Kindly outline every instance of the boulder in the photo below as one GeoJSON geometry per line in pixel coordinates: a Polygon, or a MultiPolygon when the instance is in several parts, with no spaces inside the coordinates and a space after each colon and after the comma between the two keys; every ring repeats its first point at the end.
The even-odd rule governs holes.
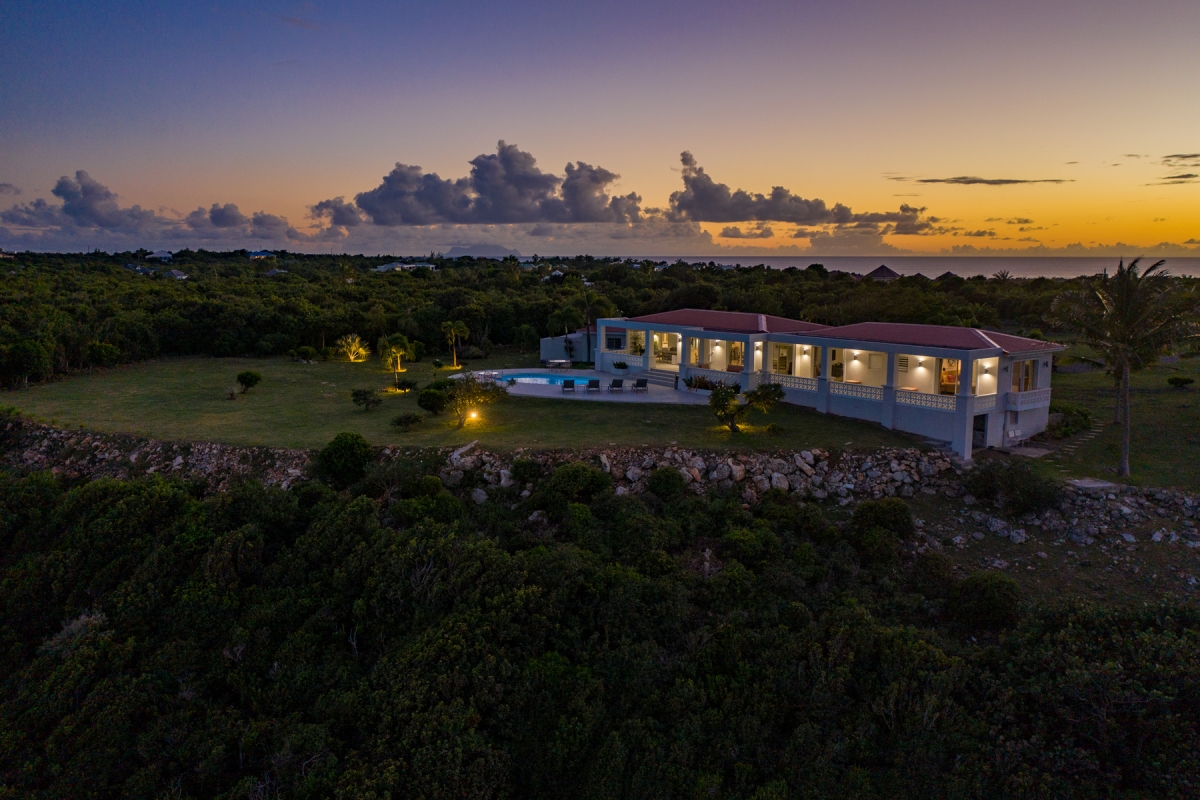
{"type": "Polygon", "coordinates": [[[729,461],[730,472],[730,476],[734,482],[740,482],[746,477],[746,471],[744,466],[738,462],[734,461],[729,461]]]}
{"type": "Polygon", "coordinates": [[[643,474],[642,470],[638,467],[632,466],[625,472],[625,476],[630,482],[635,482],[641,479],[643,474]]]}
{"type": "Polygon", "coordinates": [[[471,493],[471,500],[480,506],[488,500],[488,494],[481,488],[475,488],[471,493]]]}
{"type": "Polygon", "coordinates": [[[775,472],[771,475],[770,482],[771,489],[779,489],[783,491],[787,491],[789,487],[789,481],[787,476],[779,472],[775,472]]]}
{"type": "Polygon", "coordinates": [[[511,470],[503,469],[499,471],[500,481],[500,486],[504,488],[510,487],[515,484],[512,478],[511,470]]]}

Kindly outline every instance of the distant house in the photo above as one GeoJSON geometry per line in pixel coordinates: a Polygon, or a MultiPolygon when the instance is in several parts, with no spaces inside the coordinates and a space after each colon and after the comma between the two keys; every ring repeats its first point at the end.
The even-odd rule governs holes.
{"type": "Polygon", "coordinates": [[[0,252],[0,259],[11,260],[15,259],[15,255],[8,253],[0,252]]]}
{"type": "Polygon", "coordinates": [[[125,265],[126,269],[131,271],[136,274],[146,276],[153,275],[157,273],[156,269],[142,265],[129,263],[125,265]]]}
{"type": "Polygon", "coordinates": [[[248,254],[248,258],[252,260],[269,259],[276,259],[276,254],[270,251],[255,251],[248,254]]]}
{"type": "Polygon", "coordinates": [[[275,277],[281,275],[288,274],[288,270],[276,269],[274,268],[263,274],[267,277],[275,277]]]}
{"type": "Polygon", "coordinates": [[[882,265],[871,272],[864,276],[865,278],[883,282],[889,282],[898,279],[900,275],[885,265],[882,265]]]}
{"type": "Polygon", "coordinates": [[[156,260],[163,263],[169,263],[172,259],[173,256],[171,252],[167,251],[158,251],[144,257],[147,260],[156,260]]]}
{"type": "Polygon", "coordinates": [[[163,273],[164,277],[177,280],[187,280],[189,276],[181,271],[173,269],[163,273]]]}
{"type": "Polygon", "coordinates": [[[554,269],[549,275],[545,276],[541,279],[544,282],[548,281],[552,279],[560,279],[564,277],[566,273],[560,270],[554,269]]]}
{"type": "Polygon", "coordinates": [[[437,271],[437,266],[429,263],[418,263],[390,262],[390,263],[374,267],[372,271],[380,273],[403,271],[407,272],[421,268],[437,271]]]}
{"type": "Polygon", "coordinates": [[[937,281],[950,280],[957,279],[960,277],[951,271],[947,271],[936,278],[937,281]]]}

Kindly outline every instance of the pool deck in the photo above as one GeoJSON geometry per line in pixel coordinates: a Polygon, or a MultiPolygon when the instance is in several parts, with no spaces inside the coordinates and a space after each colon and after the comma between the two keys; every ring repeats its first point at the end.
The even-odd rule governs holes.
{"type": "MultiPolygon", "coordinates": [[[[518,397],[537,397],[551,399],[628,403],[677,404],[706,405],[708,401],[707,394],[676,391],[667,387],[650,384],[646,392],[631,392],[635,377],[624,377],[624,392],[610,392],[608,388],[614,378],[612,374],[589,370],[560,370],[552,372],[546,369],[545,374],[574,379],[577,383],[575,393],[563,393],[560,385],[521,383],[508,387],[509,394],[518,397]],[[600,379],[601,389],[600,393],[586,391],[587,379],[600,379]]],[[[499,375],[529,373],[530,369],[495,370],[499,375]]]]}

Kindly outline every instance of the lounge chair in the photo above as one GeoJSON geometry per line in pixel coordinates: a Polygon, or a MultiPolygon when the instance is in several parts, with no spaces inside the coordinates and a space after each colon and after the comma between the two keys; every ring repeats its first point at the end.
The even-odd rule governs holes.
{"type": "Polygon", "coordinates": [[[609,389],[610,393],[615,392],[624,392],[623,379],[613,379],[610,385],[609,389]]]}
{"type": "Polygon", "coordinates": [[[595,392],[599,393],[601,391],[600,380],[598,379],[588,379],[586,387],[586,391],[590,393],[595,392]]]}
{"type": "Polygon", "coordinates": [[[632,388],[633,392],[648,392],[648,379],[644,378],[637,378],[632,388]]]}
{"type": "Polygon", "coordinates": [[[574,394],[575,390],[575,379],[565,379],[562,383],[562,392],[565,393],[569,392],[574,394]]]}

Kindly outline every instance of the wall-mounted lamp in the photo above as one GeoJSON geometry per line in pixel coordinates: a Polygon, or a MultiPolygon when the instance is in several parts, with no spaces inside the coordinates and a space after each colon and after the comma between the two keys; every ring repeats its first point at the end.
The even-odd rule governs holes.
{"type": "Polygon", "coordinates": [[[989,370],[991,369],[987,366],[983,366],[983,373],[984,375],[988,375],[990,374],[989,370]]]}
{"type": "Polygon", "coordinates": [[[921,367],[923,366],[924,360],[923,358],[918,358],[918,366],[921,367]]]}
{"type": "Polygon", "coordinates": [[[808,347],[803,347],[802,349],[802,353],[807,356],[809,349],[808,347]]]}
{"type": "Polygon", "coordinates": [[[854,352],[852,358],[852,360],[857,361],[858,359],[858,353],[856,352],[854,352]]]}

